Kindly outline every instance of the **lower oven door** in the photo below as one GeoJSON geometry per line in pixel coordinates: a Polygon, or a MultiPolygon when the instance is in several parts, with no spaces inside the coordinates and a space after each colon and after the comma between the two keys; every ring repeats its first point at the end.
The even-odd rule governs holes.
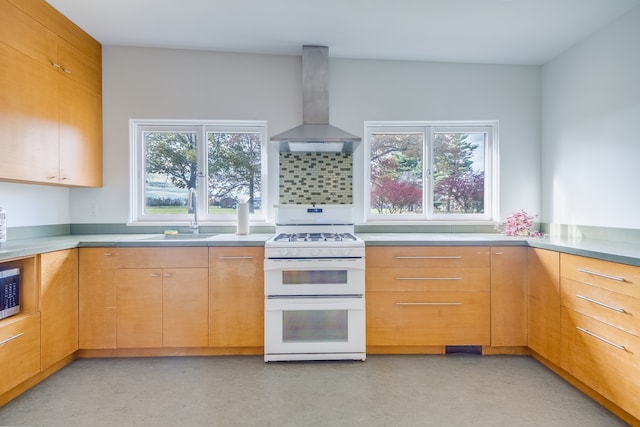
{"type": "Polygon", "coordinates": [[[295,297],[291,298],[265,298],[265,361],[310,360],[365,360],[366,347],[365,342],[365,301],[363,297],[354,298],[326,297],[308,298],[295,297]]]}
{"type": "Polygon", "coordinates": [[[330,259],[266,259],[264,265],[265,295],[362,295],[365,291],[365,258],[332,258],[330,259]]]}

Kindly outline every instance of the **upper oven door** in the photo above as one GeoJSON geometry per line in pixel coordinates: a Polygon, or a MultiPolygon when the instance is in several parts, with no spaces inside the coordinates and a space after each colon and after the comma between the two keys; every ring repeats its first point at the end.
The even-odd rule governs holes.
{"type": "Polygon", "coordinates": [[[365,260],[361,258],[334,258],[330,259],[265,259],[265,295],[271,296],[312,295],[363,295],[365,290],[365,260]]]}

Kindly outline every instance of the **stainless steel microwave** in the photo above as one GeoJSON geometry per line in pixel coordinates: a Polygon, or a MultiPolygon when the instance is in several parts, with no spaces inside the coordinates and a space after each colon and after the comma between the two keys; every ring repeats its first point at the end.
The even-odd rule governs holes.
{"type": "Polygon", "coordinates": [[[0,270],[0,319],[2,319],[19,313],[20,309],[20,268],[12,268],[14,269],[0,270]]]}

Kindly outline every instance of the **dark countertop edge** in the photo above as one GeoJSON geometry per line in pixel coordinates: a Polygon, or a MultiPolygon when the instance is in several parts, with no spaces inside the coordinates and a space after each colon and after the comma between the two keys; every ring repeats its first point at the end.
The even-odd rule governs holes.
{"type": "MultiPolygon", "coordinates": [[[[552,250],[559,252],[588,257],[640,267],[640,245],[599,240],[587,240],[575,242],[559,239],[553,240],[546,238],[510,238],[497,234],[492,234],[485,236],[481,234],[453,233],[449,235],[434,235],[429,233],[405,235],[398,233],[373,234],[357,234],[362,237],[367,247],[384,246],[521,246],[552,250]]],[[[251,236],[221,235],[215,240],[191,241],[187,240],[177,241],[163,241],[143,240],[149,235],[68,235],[22,240],[4,243],[0,248],[0,261],[31,256],[43,253],[75,248],[110,247],[218,247],[226,246],[239,247],[262,247],[269,234],[251,236]]]]}

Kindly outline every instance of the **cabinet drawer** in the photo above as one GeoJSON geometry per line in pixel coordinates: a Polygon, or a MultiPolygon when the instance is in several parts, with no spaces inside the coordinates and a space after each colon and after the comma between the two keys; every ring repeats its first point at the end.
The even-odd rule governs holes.
{"type": "Polygon", "coordinates": [[[561,283],[561,304],[583,314],[619,328],[627,332],[640,336],[640,300],[599,287],[590,285],[566,278],[562,278],[561,283]]]}
{"type": "Polygon", "coordinates": [[[490,264],[490,252],[488,247],[408,247],[370,247],[366,249],[366,261],[367,265],[378,267],[383,266],[394,266],[403,268],[410,267],[488,267],[490,264]]]}
{"type": "Polygon", "coordinates": [[[195,268],[200,267],[208,267],[208,252],[206,247],[176,247],[172,248],[119,248],[115,251],[114,268],[156,268],[191,267],[195,268]]]}
{"type": "Polygon", "coordinates": [[[460,291],[464,290],[475,291],[490,291],[490,268],[470,268],[462,267],[456,268],[444,267],[422,268],[407,268],[389,267],[387,268],[367,268],[366,273],[366,290],[371,291],[460,291]]]}
{"type": "Polygon", "coordinates": [[[9,390],[36,374],[40,371],[40,314],[36,313],[32,315],[4,320],[3,325],[0,329],[0,394],[9,390]]]}
{"type": "Polygon", "coordinates": [[[490,341],[490,292],[368,292],[366,296],[367,304],[367,345],[488,345],[490,341]]]}
{"type": "Polygon", "coordinates": [[[640,338],[562,306],[562,342],[561,363],[562,367],[583,382],[637,418],[640,418],[640,355],[640,338]]]}
{"type": "Polygon", "coordinates": [[[640,268],[623,264],[567,254],[561,254],[561,276],[566,278],[601,287],[622,294],[631,296],[636,298],[640,298],[640,268]]]}

